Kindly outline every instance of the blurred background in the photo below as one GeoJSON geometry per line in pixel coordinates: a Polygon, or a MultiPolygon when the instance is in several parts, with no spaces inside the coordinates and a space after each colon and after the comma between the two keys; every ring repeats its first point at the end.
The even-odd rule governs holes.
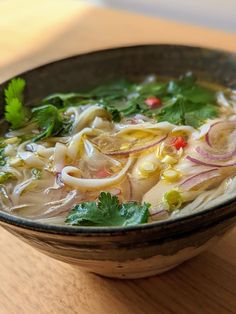
{"type": "Polygon", "coordinates": [[[29,68],[68,56],[89,51],[119,46],[147,43],[161,43],[184,44],[236,51],[236,0],[98,0],[0,0],[0,82],[29,68]]]}
{"type": "Polygon", "coordinates": [[[93,3],[100,6],[104,6],[127,10],[152,16],[161,17],[183,22],[215,28],[231,32],[236,32],[236,0],[197,0],[193,1],[189,0],[90,0],[85,2],[93,3]]]}

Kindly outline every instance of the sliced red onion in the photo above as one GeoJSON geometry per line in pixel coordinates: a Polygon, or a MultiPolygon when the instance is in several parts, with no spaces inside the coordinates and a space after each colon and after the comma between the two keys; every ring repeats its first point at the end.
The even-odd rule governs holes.
{"type": "Polygon", "coordinates": [[[230,125],[235,127],[236,129],[236,123],[233,121],[219,121],[213,124],[212,124],[208,132],[205,136],[205,139],[207,143],[210,147],[213,147],[212,138],[216,133],[217,132],[219,132],[220,131],[216,129],[219,127],[220,127],[220,130],[224,129],[224,127],[228,128],[229,126],[230,125]]]}
{"type": "Polygon", "coordinates": [[[129,201],[132,200],[133,190],[132,191],[132,186],[130,178],[130,174],[127,175],[127,179],[129,190],[128,196],[129,194],[128,199],[129,201]]]}
{"type": "Polygon", "coordinates": [[[123,155],[123,156],[131,154],[140,152],[148,149],[154,147],[165,140],[166,139],[168,135],[166,135],[151,143],[149,143],[143,146],[142,147],[124,150],[121,150],[109,152],[104,153],[107,155],[123,155]]]}
{"type": "Polygon", "coordinates": [[[212,147],[210,139],[210,131],[212,131],[212,128],[216,125],[220,123],[222,123],[218,121],[218,122],[215,123],[211,125],[210,129],[209,130],[205,136],[205,139],[207,143],[210,147],[212,147]]]}
{"type": "Polygon", "coordinates": [[[190,190],[194,187],[202,183],[215,177],[221,176],[220,175],[220,174],[217,167],[213,169],[202,172],[187,179],[181,183],[179,187],[185,190],[190,190]]]}
{"type": "Polygon", "coordinates": [[[148,216],[153,220],[153,221],[161,219],[164,219],[168,217],[169,215],[168,211],[167,211],[163,209],[160,210],[156,212],[154,212],[148,216]]]}
{"type": "Polygon", "coordinates": [[[236,166],[236,161],[230,163],[220,164],[214,164],[202,161],[196,158],[192,157],[188,155],[187,157],[186,155],[186,159],[187,159],[192,162],[199,165],[203,165],[211,167],[231,167],[236,166]]]}
{"type": "Polygon", "coordinates": [[[217,160],[222,161],[227,160],[231,158],[236,155],[236,149],[232,150],[234,151],[224,153],[222,154],[217,154],[209,152],[203,148],[202,147],[198,147],[195,149],[198,154],[204,158],[211,160],[217,160]]]}

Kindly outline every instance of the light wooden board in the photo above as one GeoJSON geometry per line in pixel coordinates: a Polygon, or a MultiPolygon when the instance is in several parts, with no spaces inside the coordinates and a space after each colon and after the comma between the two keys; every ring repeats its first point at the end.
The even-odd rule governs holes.
{"type": "MultiPolygon", "coordinates": [[[[106,279],[89,274],[85,274],[73,267],[51,259],[34,250],[2,229],[0,229],[0,314],[63,313],[95,314],[164,313],[184,314],[201,313],[236,313],[236,229],[224,238],[218,245],[207,252],[170,272],[153,278],[131,281],[125,281],[106,279]]],[[[149,43],[178,43],[214,47],[227,50],[236,51],[236,35],[180,24],[174,22],[144,17],[123,12],[100,9],[82,4],[78,1],[51,0],[45,1],[8,0],[0,2],[0,80],[2,81],[22,71],[55,59],[82,52],[103,48],[130,44],[149,43]]]]}

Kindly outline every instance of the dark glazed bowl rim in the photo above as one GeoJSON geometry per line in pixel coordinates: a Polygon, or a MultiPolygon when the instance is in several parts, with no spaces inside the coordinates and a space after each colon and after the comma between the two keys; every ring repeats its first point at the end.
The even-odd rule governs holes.
{"type": "MultiPolygon", "coordinates": [[[[184,216],[176,217],[170,220],[158,221],[150,223],[132,226],[118,227],[98,227],[57,225],[41,223],[28,219],[6,213],[0,210],[0,223],[14,225],[23,228],[47,233],[71,235],[83,235],[94,236],[110,234],[111,235],[118,235],[135,231],[140,231],[158,229],[174,226],[177,224],[186,225],[192,222],[194,222],[195,218],[210,218],[214,216],[216,212],[227,206],[236,205],[236,196],[224,202],[201,211],[184,216]]],[[[56,60],[18,74],[17,76],[23,75],[46,67],[54,64],[55,65],[62,61],[75,59],[81,56],[95,55],[100,53],[117,51],[121,51],[127,49],[131,49],[160,46],[168,48],[169,47],[180,47],[188,49],[201,49],[205,51],[221,53],[236,57],[236,53],[220,49],[214,49],[203,47],[186,45],[172,44],[143,44],[141,45],[129,45],[118,47],[92,51],[56,60]]],[[[6,84],[10,79],[0,83],[0,85],[6,84]]],[[[236,215],[236,210],[234,216],[236,215]]]]}

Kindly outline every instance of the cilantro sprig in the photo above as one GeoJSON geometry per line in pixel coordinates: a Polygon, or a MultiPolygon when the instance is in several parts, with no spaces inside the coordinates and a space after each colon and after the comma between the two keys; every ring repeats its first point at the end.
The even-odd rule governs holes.
{"type": "Polygon", "coordinates": [[[62,116],[61,115],[58,109],[53,105],[47,104],[49,105],[45,105],[32,109],[33,119],[37,124],[41,131],[34,139],[35,141],[44,139],[45,138],[56,135],[62,130],[63,126],[62,116]]]}
{"type": "Polygon", "coordinates": [[[11,81],[5,90],[5,99],[6,103],[5,110],[5,118],[11,125],[12,129],[16,129],[24,126],[25,124],[28,120],[28,111],[24,105],[23,104],[23,94],[25,87],[25,82],[22,78],[18,78],[11,80],[11,81]]]}
{"type": "Polygon", "coordinates": [[[215,105],[208,103],[195,103],[186,99],[186,98],[181,95],[170,100],[170,103],[168,103],[159,110],[157,116],[157,121],[159,122],[163,121],[167,121],[173,124],[180,125],[189,125],[195,128],[199,127],[203,124],[205,120],[217,117],[218,115],[218,109],[215,105]]]}
{"type": "Polygon", "coordinates": [[[166,121],[178,125],[189,125],[195,128],[199,127],[203,124],[205,120],[210,119],[217,117],[219,113],[219,109],[216,102],[215,92],[202,86],[198,84],[195,76],[191,73],[187,73],[183,76],[182,76],[177,80],[173,80],[169,81],[166,87],[166,95],[164,98],[164,106],[157,111],[157,122],[166,121]]]}
{"type": "Polygon", "coordinates": [[[120,204],[117,196],[113,196],[109,193],[101,192],[99,197],[98,202],[84,202],[77,205],[71,210],[65,221],[67,225],[84,226],[126,226],[135,225],[139,224],[146,223],[148,219],[148,211],[150,204],[146,203],[142,204],[137,202],[133,202],[125,203],[120,204]]]}
{"type": "Polygon", "coordinates": [[[5,108],[5,118],[10,124],[12,129],[18,129],[25,126],[29,123],[35,123],[39,130],[39,134],[30,136],[33,141],[41,140],[50,136],[54,136],[60,132],[64,129],[69,129],[68,122],[65,118],[63,121],[62,115],[59,109],[55,106],[51,104],[47,104],[38,106],[30,110],[30,109],[25,106],[23,102],[24,98],[23,95],[26,84],[24,80],[20,78],[15,79],[11,80],[4,92],[6,105],[5,108]]]}

